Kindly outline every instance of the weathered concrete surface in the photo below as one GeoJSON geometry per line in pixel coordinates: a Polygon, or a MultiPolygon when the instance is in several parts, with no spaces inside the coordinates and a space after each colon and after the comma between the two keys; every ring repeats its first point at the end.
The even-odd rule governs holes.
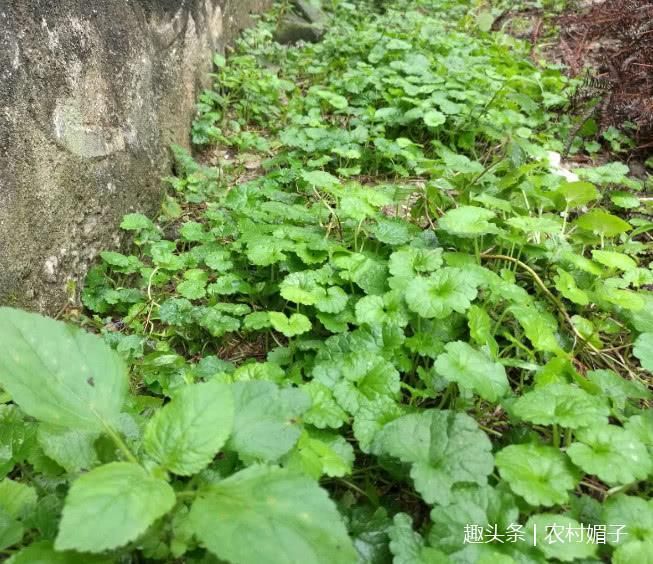
{"type": "Polygon", "coordinates": [[[99,251],[115,244],[121,216],[131,211],[154,213],[160,203],[161,177],[169,173],[171,143],[186,145],[198,90],[205,86],[214,50],[219,50],[251,21],[250,15],[271,5],[269,0],[55,0],[0,0],[0,303],[53,312],[67,301],[67,294],[81,279],[99,251]]]}

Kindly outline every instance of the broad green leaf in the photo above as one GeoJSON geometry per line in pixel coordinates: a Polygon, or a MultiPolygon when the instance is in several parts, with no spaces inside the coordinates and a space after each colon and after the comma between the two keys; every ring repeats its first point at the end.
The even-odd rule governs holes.
{"type": "Polygon", "coordinates": [[[354,460],[354,454],[353,447],[340,435],[322,431],[304,431],[294,448],[285,459],[284,467],[307,475],[317,480],[324,475],[331,477],[342,477],[351,473],[354,460]]]}
{"type": "Polygon", "coordinates": [[[540,217],[520,216],[508,219],[506,223],[519,230],[528,233],[538,232],[545,233],[560,233],[562,224],[559,219],[555,219],[551,217],[540,217]]]}
{"type": "Polygon", "coordinates": [[[565,351],[561,348],[557,338],[552,328],[557,328],[555,319],[552,315],[538,311],[534,306],[519,305],[515,305],[510,307],[508,311],[513,314],[536,350],[546,352],[551,352],[561,356],[565,356],[565,351]]]}
{"type": "Polygon", "coordinates": [[[454,311],[463,313],[470,307],[471,303],[477,296],[477,290],[475,284],[461,269],[446,267],[431,274],[428,278],[418,277],[408,284],[405,296],[406,302],[410,310],[425,318],[445,319],[454,311]]]}
{"type": "Polygon", "coordinates": [[[608,533],[606,537],[609,544],[616,547],[612,560],[615,564],[649,564],[652,553],[653,541],[653,500],[647,500],[633,496],[619,494],[608,498],[604,505],[603,522],[607,524],[608,533]]]}
{"type": "Polygon", "coordinates": [[[644,480],[653,470],[653,461],[646,448],[632,432],[614,425],[600,425],[578,430],[575,435],[576,441],[567,448],[567,454],[573,462],[588,474],[595,475],[604,482],[610,485],[625,484],[638,480],[644,480]]]}
{"type": "Polygon", "coordinates": [[[429,127],[435,128],[445,123],[446,121],[446,116],[442,113],[436,110],[430,110],[425,113],[423,117],[423,122],[429,127]]]}
{"type": "Polygon", "coordinates": [[[208,307],[196,310],[200,314],[197,320],[198,324],[209,332],[213,337],[219,337],[228,333],[236,331],[240,328],[240,321],[237,319],[220,311],[219,307],[217,306],[208,307]]]}
{"type": "Polygon", "coordinates": [[[177,292],[182,296],[190,300],[202,298],[206,296],[206,286],[208,279],[208,274],[204,271],[200,269],[192,269],[186,271],[184,274],[184,281],[178,284],[176,288],[177,292]]]}
{"type": "Polygon", "coordinates": [[[94,444],[100,433],[95,432],[86,432],[82,430],[62,427],[44,423],[38,426],[38,441],[46,455],[69,472],[78,472],[82,470],[89,470],[99,463],[94,444]]]}
{"type": "MultiPolygon", "coordinates": [[[[332,384],[334,396],[341,407],[351,414],[356,414],[361,406],[382,396],[396,398],[400,390],[400,375],[391,363],[383,359],[362,353],[355,353],[344,358],[340,366],[340,378],[332,384]]],[[[327,381],[322,382],[329,385],[327,381]]]]}
{"type": "Polygon", "coordinates": [[[555,288],[560,292],[562,296],[579,305],[588,305],[590,300],[588,294],[577,286],[575,279],[572,275],[558,267],[557,271],[558,275],[554,278],[555,284],[555,288]]]}
{"type": "Polygon", "coordinates": [[[411,247],[404,247],[392,253],[389,262],[389,270],[391,275],[398,278],[410,280],[418,274],[424,274],[432,272],[441,267],[443,263],[442,254],[442,249],[426,249],[411,247]]]}
{"type": "Polygon", "coordinates": [[[286,276],[279,286],[281,296],[285,299],[292,302],[305,305],[314,305],[318,302],[326,298],[326,290],[317,284],[313,278],[306,273],[302,272],[296,272],[286,276]]]}
{"type": "Polygon", "coordinates": [[[343,289],[338,286],[333,286],[326,289],[326,294],[318,299],[315,303],[315,307],[318,311],[331,314],[337,314],[341,312],[346,308],[349,298],[348,294],[343,289]]]}
{"type": "Polygon", "coordinates": [[[496,454],[496,464],[500,474],[514,492],[522,497],[532,506],[544,505],[549,506],[566,503],[569,497],[569,491],[575,487],[578,481],[577,472],[566,456],[557,448],[530,443],[528,444],[515,444],[505,447],[496,454]]]}
{"type": "Polygon", "coordinates": [[[276,467],[254,465],[213,485],[194,502],[190,515],[191,524],[196,536],[205,547],[221,559],[238,564],[261,562],[269,564],[285,564],[292,562],[311,564],[353,564],[357,560],[355,551],[335,505],[313,479],[276,467]]]}
{"type": "Polygon", "coordinates": [[[487,401],[495,402],[500,398],[507,394],[510,388],[504,367],[500,363],[494,362],[481,352],[475,349],[465,342],[458,341],[445,344],[446,352],[438,357],[434,365],[436,371],[450,382],[455,382],[463,388],[474,392],[487,401]]]}
{"type": "Polygon", "coordinates": [[[128,382],[127,370],[121,359],[101,338],[60,322],[34,314],[8,308],[0,308],[0,383],[25,413],[39,420],[59,426],[78,427],[89,431],[104,431],[105,426],[116,426],[127,390],[128,382]]]}
{"type": "Polygon", "coordinates": [[[55,544],[56,550],[75,550],[85,552],[97,553],[122,546],[136,539],[150,527],[154,522],[172,509],[175,503],[175,494],[172,488],[164,481],[151,476],[138,464],[126,462],[113,462],[97,468],[83,475],[74,481],[67,495],[55,544]]]}
{"type": "Polygon", "coordinates": [[[288,317],[284,314],[280,312],[272,312],[268,312],[270,322],[273,328],[289,338],[305,333],[311,329],[311,323],[308,317],[302,314],[295,313],[288,317]]]}
{"type": "Polygon", "coordinates": [[[413,239],[419,232],[416,226],[402,219],[396,218],[380,218],[372,229],[373,234],[380,242],[390,245],[399,245],[407,243],[413,239]]]}
{"type": "Polygon", "coordinates": [[[226,441],[232,429],[234,417],[234,404],[232,392],[229,386],[215,382],[207,382],[186,386],[178,391],[171,402],[156,412],[155,416],[148,422],[144,438],[144,450],[163,467],[176,474],[187,476],[197,473],[208,465],[226,441]]]}
{"type": "Polygon", "coordinates": [[[151,220],[144,215],[139,213],[131,213],[124,216],[120,225],[121,229],[126,230],[139,230],[153,228],[154,226],[151,220]]]}
{"type": "Polygon", "coordinates": [[[591,395],[575,385],[563,383],[554,383],[528,392],[519,398],[512,406],[512,412],[520,419],[541,425],[557,425],[574,429],[591,426],[607,422],[610,411],[603,398],[591,395]]]}
{"type": "Polygon", "coordinates": [[[597,385],[600,389],[602,393],[609,397],[615,406],[620,409],[624,409],[628,399],[650,399],[651,395],[643,384],[635,380],[629,380],[622,376],[610,370],[596,370],[587,372],[587,377],[589,381],[597,385]]]}
{"type": "Polygon", "coordinates": [[[358,442],[361,450],[366,453],[370,453],[373,441],[375,437],[384,426],[390,422],[395,420],[405,413],[403,408],[395,401],[387,396],[380,396],[374,400],[364,403],[356,413],[354,417],[353,428],[354,436],[358,442]]]}
{"type": "Polygon", "coordinates": [[[316,380],[312,380],[300,388],[311,397],[312,404],[309,410],[305,412],[303,417],[305,422],[314,426],[320,429],[327,428],[337,428],[341,427],[348,417],[346,412],[340,407],[333,397],[332,391],[328,387],[316,380]]]}
{"type": "Polygon", "coordinates": [[[32,487],[20,482],[5,478],[0,483],[0,507],[6,514],[15,519],[22,519],[28,515],[37,505],[37,495],[36,490],[32,487]]]}
{"type": "Polygon", "coordinates": [[[492,357],[495,358],[498,354],[498,345],[493,335],[492,321],[486,310],[479,306],[473,305],[469,308],[467,315],[470,336],[476,344],[482,347],[487,347],[492,357]]]}
{"type": "Polygon", "coordinates": [[[302,179],[309,184],[317,188],[326,189],[332,188],[340,184],[339,180],[334,176],[327,172],[321,171],[309,171],[311,172],[304,171],[302,174],[302,179]]]}
{"type": "Polygon", "coordinates": [[[410,474],[414,481],[416,489],[427,503],[449,504],[453,498],[452,488],[455,484],[463,482],[472,482],[482,486],[486,484],[494,465],[490,442],[487,436],[472,418],[465,414],[441,410],[427,410],[417,414],[405,415],[385,425],[375,438],[374,445],[375,452],[388,454],[406,463],[412,464],[410,474]]]}
{"type": "Polygon", "coordinates": [[[589,231],[601,236],[610,237],[614,237],[632,229],[632,225],[618,217],[600,209],[594,209],[587,213],[580,216],[576,221],[576,225],[582,229],[589,231]]]}
{"type": "Polygon", "coordinates": [[[7,560],[7,564],[112,564],[116,561],[110,557],[97,556],[86,553],[82,554],[72,551],[67,551],[63,552],[55,550],[51,541],[38,541],[22,549],[7,560]]]}
{"type": "Polygon", "coordinates": [[[247,330],[259,330],[267,328],[271,326],[269,316],[267,311],[258,311],[247,315],[243,321],[243,328],[247,330]]]}
{"type": "Polygon", "coordinates": [[[594,185],[588,182],[579,181],[575,182],[567,182],[563,183],[558,187],[557,191],[562,194],[568,208],[572,209],[584,206],[590,202],[600,198],[600,194],[594,185]]]}
{"type": "Polygon", "coordinates": [[[397,513],[393,520],[393,525],[389,528],[388,533],[390,540],[389,547],[394,557],[392,561],[395,564],[447,564],[451,561],[445,554],[431,547],[425,546],[424,540],[418,533],[413,530],[412,519],[407,513],[397,513]]]}
{"type": "Polygon", "coordinates": [[[592,257],[594,261],[609,267],[625,271],[628,271],[637,268],[637,264],[630,256],[620,253],[612,251],[596,250],[592,250],[592,257]]]}
{"type": "Polygon", "coordinates": [[[475,237],[487,234],[495,234],[499,232],[498,227],[489,221],[497,215],[494,212],[485,208],[464,205],[447,211],[438,221],[439,228],[449,233],[464,237],[475,237]]]}
{"type": "Polygon", "coordinates": [[[529,539],[535,539],[536,546],[543,552],[546,557],[557,561],[568,562],[578,559],[588,559],[597,555],[598,545],[589,538],[587,534],[580,535],[581,523],[565,515],[544,513],[531,516],[525,526],[525,533],[529,539]]]}
{"type": "Polygon", "coordinates": [[[370,325],[376,325],[381,324],[385,321],[386,317],[384,309],[384,302],[382,296],[365,296],[358,301],[355,306],[356,318],[357,323],[361,325],[366,323],[370,325]]]}
{"type": "Polygon", "coordinates": [[[25,533],[25,529],[19,521],[1,508],[0,509],[0,551],[4,551],[7,548],[19,544],[22,540],[25,533]]]}
{"type": "Polygon", "coordinates": [[[233,432],[228,443],[229,448],[235,450],[243,461],[276,461],[293,447],[301,434],[301,428],[298,418],[310,408],[310,398],[300,389],[293,388],[279,389],[274,383],[265,381],[250,381],[233,384],[235,411],[233,432]]]}
{"type": "Polygon", "coordinates": [[[633,351],[634,356],[639,359],[643,368],[652,373],[653,373],[653,332],[647,332],[639,335],[634,344],[633,351]]]}
{"type": "Polygon", "coordinates": [[[451,504],[445,507],[437,506],[431,510],[431,520],[433,525],[428,538],[431,545],[442,549],[449,553],[462,549],[464,545],[464,537],[461,533],[468,524],[496,525],[500,531],[505,531],[511,523],[518,523],[519,512],[512,495],[506,491],[501,491],[488,486],[481,487],[476,485],[460,485],[453,490],[454,498],[451,504]]]}

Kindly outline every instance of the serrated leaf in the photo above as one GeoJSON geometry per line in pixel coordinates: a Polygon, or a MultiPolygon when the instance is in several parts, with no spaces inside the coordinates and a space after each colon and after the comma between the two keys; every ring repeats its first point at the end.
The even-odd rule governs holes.
{"type": "Polygon", "coordinates": [[[171,402],[156,412],[155,416],[149,421],[145,432],[143,444],[146,452],[164,468],[178,475],[189,476],[197,473],[208,465],[225,443],[232,429],[234,417],[234,402],[230,386],[213,382],[207,382],[186,386],[177,392],[171,402]]]}
{"type": "Polygon", "coordinates": [[[456,486],[454,493],[454,498],[451,504],[447,506],[438,506],[431,511],[432,527],[428,538],[431,545],[442,549],[449,553],[462,549],[464,545],[464,538],[460,531],[465,531],[465,525],[472,524],[487,524],[496,525],[500,531],[505,531],[511,523],[518,523],[519,511],[510,492],[497,490],[489,486],[467,485],[456,486]]]}
{"type": "Polygon", "coordinates": [[[585,427],[607,422],[610,411],[603,398],[593,396],[576,386],[564,383],[554,383],[528,392],[518,399],[512,407],[512,413],[523,420],[542,425],[557,425],[574,429],[585,427]]]}
{"type": "Polygon", "coordinates": [[[565,356],[565,352],[561,347],[555,334],[552,328],[557,328],[555,318],[549,314],[538,311],[534,306],[520,305],[512,305],[508,311],[513,314],[523,329],[526,335],[536,350],[555,353],[560,356],[565,356]]]}
{"type": "Polygon", "coordinates": [[[477,290],[475,285],[461,269],[446,267],[437,271],[427,278],[418,277],[408,284],[405,296],[406,302],[410,310],[425,318],[445,319],[454,311],[463,313],[470,307],[471,303],[477,296],[477,290]]]}
{"type": "Polygon", "coordinates": [[[49,424],[40,424],[38,431],[38,441],[45,454],[68,472],[76,472],[93,468],[98,462],[97,454],[94,448],[94,443],[100,434],[96,432],[86,432],[82,430],[56,426],[49,424]]]}
{"type": "Polygon", "coordinates": [[[127,390],[128,382],[127,370],[121,359],[101,338],[60,322],[37,315],[7,308],[0,308],[0,383],[25,413],[39,420],[60,426],[79,427],[89,431],[104,431],[107,425],[112,426],[117,424],[127,390]]]}
{"type": "Polygon", "coordinates": [[[377,220],[376,224],[372,228],[373,235],[381,242],[390,245],[399,245],[404,244],[412,240],[418,232],[416,226],[401,219],[397,218],[382,218],[377,220]]]}
{"type": "Polygon", "coordinates": [[[302,432],[299,417],[310,408],[310,399],[302,390],[294,388],[280,389],[273,383],[265,381],[236,382],[233,386],[235,413],[233,432],[229,440],[229,448],[235,450],[243,461],[276,461],[293,447],[302,432]]]}
{"type": "Polygon", "coordinates": [[[356,554],[335,505],[313,479],[275,467],[251,466],[212,486],[195,501],[191,509],[190,520],[195,534],[202,544],[218,557],[237,564],[250,564],[254,562],[265,562],[269,564],[286,564],[290,562],[308,562],[318,564],[350,564],[356,561],[356,554]]]}
{"type": "Polygon", "coordinates": [[[438,356],[434,366],[436,371],[450,382],[455,382],[463,388],[471,390],[487,401],[494,402],[508,393],[510,389],[505,369],[500,363],[494,362],[481,352],[475,349],[465,342],[457,341],[445,344],[445,353],[438,356]]]}
{"type": "Polygon", "coordinates": [[[505,447],[496,454],[496,464],[500,474],[514,492],[522,497],[531,505],[536,506],[540,505],[549,506],[565,503],[569,497],[569,491],[575,487],[578,481],[577,473],[566,456],[557,448],[530,443],[528,444],[515,444],[505,447]]]}
{"type": "Polygon", "coordinates": [[[389,454],[412,466],[410,474],[414,481],[416,489],[427,503],[449,504],[453,498],[452,489],[455,483],[472,482],[482,486],[487,483],[487,477],[492,471],[494,463],[489,439],[472,418],[465,414],[441,410],[427,410],[417,414],[405,415],[387,424],[377,435],[374,442],[374,452],[389,454]]]}
{"type": "Polygon", "coordinates": [[[610,485],[625,484],[638,480],[644,480],[653,470],[653,461],[650,456],[645,445],[640,442],[634,434],[625,429],[612,425],[600,425],[578,430],[575,435],[577,442],[572,443],[567,449],[567,453],[573,462],[588,474],[595,475],[604,482],[610,485]]]}
{"type": "Polygon", "coordinates": [[[307,475],[317,480],[324,475],[331,477],[342,477],[351,473],[354,456],[353,447],[340,435],[322,431],[314,431],[310,432],[304,431],[297,444],[285,459],[284,467],[307,475]]]}
{"type": "Polygon", "coordinates": [[[464,237],[475,237],[487,234],[495,234],[499,232],[498,227],[489,221],[497,215],[494,212],[485,208],[464,205],[447,211],[438,221],[439,228],[449,233],[464,237]]]}
{"type": "Polygon", "coordinates": [[[393,520],[393,526],[389,527],[388,534],[390,541],[389,547],[394,557],[393,564],[446,564],[451,560],[443,553],[431,547],[425,546],[424,540],[418,533],[413,530],[411,517],[404,513],[397,513],[393,520]]]}
{"type": "Polygon", "coordinates": [[[147,528],[173,508],[176,500],[174,491],[165,481],[151,477],[142,467],[134,463],[124,462],[113,462],[97,468],[79,477],[72,485],[67,495],[55,544],[56,550],[73,550],[96,553],[123,546],[140,536],[147,528]]]}
{"type": "Polygon", "coordinates": [[[404,412],[401,406],[394,400],[386,396],[381,396],[372,401],[365,402],[360,408],[354,416],[353,429],[354,436],[359,443],[360,449],[366,453],[370,453],[372,444],[374,439],[384,426],[402,416],[404,412]]]}
{"type": "Polygon", "coordinates": [[[304,413],[303,417],[305,422],[320,429],[328,428],[340,428],[348,418],[347,414],[338,404],[333,397],[332,391],[326,386],[316,380],[312,380],[300,388],[309,395],[312,401],[310,409],[304,413]]]}

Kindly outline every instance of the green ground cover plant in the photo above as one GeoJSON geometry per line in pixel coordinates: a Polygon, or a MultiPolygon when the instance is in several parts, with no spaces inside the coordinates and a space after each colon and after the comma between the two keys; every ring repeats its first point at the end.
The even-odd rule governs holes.
{"type": "Polygon", "coordinates": [[[493,13],[455,0],[400,1],[377,13],[374,3],[335,1],[328,6],[334,22],[321,43],[287,47],[273,42],[274,13],[244,35],[229,58],[216,55],[215,88],[202,94],[192,135],[201,159],[175,148],[177,167],[159,218],[129,213],[120,226],[134,241],[131,255],[107,250],[85,281],[83,329],[9,308],[0,308],[0,550],[10,563],[178,562],[197,563],[438,563],[647,562],[653,552],[653,416],[649,384],[653,362],[653,310],[650,215],[639,195],[646,186],[617,161],[570,171],[556,160],[575,124],[563,111],[576,85],[553,64],[529,60],[530,45],[490,29],[493,13]],[[553,525],[577,530],[581,526],[624,528],[603,542],[548,543],[545,534],[553,525]],[[504,542],[469,542],[470,526],[496,527],[504,542]],[[505,531],[523,532],[524,539],[510,543],[505,531]]]}

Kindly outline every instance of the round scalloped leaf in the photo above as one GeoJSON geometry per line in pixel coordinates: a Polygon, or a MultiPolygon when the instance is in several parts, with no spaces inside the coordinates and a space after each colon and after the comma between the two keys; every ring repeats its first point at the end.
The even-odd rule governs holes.
{"type": "Polygon", "coordinates": [[[288,338],[308,332],[312,326],[309,318],[302,314],[295,313],[288,317],[284,314],[280,312],[268,312],[270,322],[273,328],[281,333],[288,338]]]}
{"type": "Polygon", "coordinates": [[[196,536],[205,547],[221,559],[237,564],[264,562],[268,564],[286,564],[290,562],[309,562],[315,564],[350,564],[358,559],[337,508],[322,488],[312,479],[280,468],[257,465],[241,471],[211,486],[201,494],[193,504],[190,514],[190,524],[196,536]]]}
{"type": "Polygon", "coordinates": [[[143,533],[157,520],[173,508],[176,500],[174,490],[165,481],[151,477],[139,464],[124,462],[113,462],[97,468],[83,475],[74,481],[67,495],[55,544],[56,550],[75,550],[85,552],[97,553],[122,546],[136,539],[143,533]]]}
{"type": "Polygon", "coordinates": [[[565,562],[569,562],[579,559],[588,559],[596,556],[599,545],[587,539],[586,533],[581,538],[581,524],[572,518],[557,514],[541,513],[530,517],[525,526],[526,535],[529,540],[535,538],[537,547],[547,558],[565,562]]]}
{"type": "Polygon", "coordinates": [[[566,456],[557,448],[530,443],[509,445],[496,454],[496,464],[500,474],[514,492],[522,497],[531,505],[536,506],[540,505],[549,506],[565,503],[569,498],[569,491],[575,487],[578,481],[577,472],[566,456]]]}
{"type": "Polygon", "coordinates": [[[590,475],[594,475],[604,482],[610,485],[625,484],[638,480],[644,480],[653,471],[653,462],[646,446],[637,439],[636,435],[623,428],[612,425],[602,425],[582,429],[576,432],[577,441],[568,447],[567,453],[574,464],[590,475]]]}
{"type": "Polygon", "coordinates": [[[465,205],[449,210],[439,219],[438,224],[439,228],[449,233],[464,237],[476,237],[482,235],[499,233],[498,227],[489,221],[497,215],[494,212],[485,208],[465,205]]]}
{"type": "Polygon", "coordinates": [[[600,423],[606,423],[610,412],[609,408],[603,398],[591,395],[574,385],[563,383],[554,383],[526,393],[513,404],[512,413],[524,421],[542,425],[558,425],[574,429],[582,427],[593,426],[600,423]]]}
{"type": "Polygon", "coordinates": [[[425,318],[445,319],[454,311],[463,313],[470,307],[471,303],[477,296],[477,289],[461,269],[448,267],[437,271],[427,278],[420,277],[416,278],[407,286],[405,296],[406,302],[410,310],[425,318]]]}
{"type": "Polygon", "coordinates": [[[469,482],[484,486],[494,466],[491,443],[487,436],[478,426],[475,420],[466,414],[434,409],[424,411],[418,414],[410,414],[396,419],[383,427],[374,440],[374,452],[388,454],[406,463],[412,464],[410,474],[414,481],[416,489],[427,503],[449,504],[455,496],[452,492],[452,488],[456,483],[469,482]]]}
{"type": "Polygon", "coordinates": [[[504,367],[499,362],[494,362],[481,352],[475,349],[465,342],[458,341],[449,343],[445,347],[446,352],[438,356],[434,366],[437,372],[449,381],[458,383],[462,388],[471,390],[487,401],[494,402],[508,393],[510,388],[504,367]]]}

